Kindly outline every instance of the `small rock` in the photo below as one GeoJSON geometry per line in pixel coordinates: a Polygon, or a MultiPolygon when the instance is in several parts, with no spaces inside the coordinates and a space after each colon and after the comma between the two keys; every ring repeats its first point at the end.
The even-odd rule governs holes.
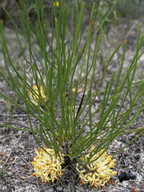
{"type": "Polygon", "coordinates": [[[130,172],[123,172],[119,175],[118,176],[119,181],[121,182],[126,181],[132,179],[136,179],[136,174],[135,176],[132,172],[128,171],[130,172]]]}
{"type": "Polygon", "coordinates": [[[63,192],[63,188],[61,187],[57,187],[56,190],[58,192],[63,192]]]}
{"type": "Polygon", "coordinates": [[[138,153],[137,155],[132,156],[134,157],[134,159],[139,160],[140,156],[138,153]]]}

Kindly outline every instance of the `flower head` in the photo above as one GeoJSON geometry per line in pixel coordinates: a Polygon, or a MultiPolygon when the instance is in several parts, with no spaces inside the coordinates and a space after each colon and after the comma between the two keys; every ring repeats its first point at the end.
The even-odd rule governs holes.
{"type": "MultiPolygon", "coordinates": [[[[114,159],[112,161],[112,156],[108,156],[106,152],[104,152],[98,159],[98,156],[104,151],[102,150],[100,151],[92,157],[92,161],[90,164],[86,164],[86,166],[85,167],[81,165],[80,166],[76,168],[79,173],[79,177],[81,180],[81,184],[89,184],[93,187],[101,187],[105,185],[110,179],[111,176],[117,174],[117,172],[112,170],[111,168],[112,168],[115,166],[114,159]]],[[[85,155],[87,156],[82,157],[82,159],[85,163],[88,159],[90,154],[85,155]]],[[[94,148],[94,147],[93,145],[91,148],[91,152],[94,148]]]]}
{"type": "Polygon", "coordinates": [[[48,182],[50,181],[54,182],[56,180],[60,181],[59,180],[63,174],[61,166],[62,165],[64,161],[63,154],[60,154],[61,158],[61,160],[59,156],[56,156],[55,151],[52,149],[47,148],[44,150],[40,148],[40,153],[36,148],[35,151],[37,155],[34,159],[34,161],[30,163],[33,165],[35,171],[33,175],[34,176],[40,177],[42,179],[42,183],[48,182]]]}
{"type": "Polygon", "coordinates": [[[29,90],[29,95],[31,99],[32,102],[36,105],[38,103],[40,103],[40,105],[43,105],[43,102],[41,100],[43,99],[45,103],[47,100],[43,87],[41,85],[39,89],[38,88],[36,85],[33,85],[32,89],[35,91],[31,92],[29,90]]]}

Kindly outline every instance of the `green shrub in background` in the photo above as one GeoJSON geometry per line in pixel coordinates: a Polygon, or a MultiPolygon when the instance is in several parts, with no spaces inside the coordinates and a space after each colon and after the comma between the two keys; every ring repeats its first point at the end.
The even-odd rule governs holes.
{"type": "Polygon", "coordinates": [[[144,1],[136,0],[126,0],[128,1],[123,0],[119,0],[116,7],[116,13],[117,17],[121,18],[125,24],[126,24],[128,29],[129,29],[131,24],[133,20],[138,19],[142,17],[144,12],[144,1]]]}
{"type": "Polygon", "coordinates": [[[144,3],[143,1],[135,0],[130,0],[124,1],[126,0],[120,0],[122,1],[118,1],[116,8],[117,8],[119,12],[122,17],[128,17],[129,19],[136,18],[143,14],[144,7],[144,3]]]}
{"type": "Polygon", "coordinates": [[[43,183],[60,179],[66,170],[62,168],[66,164],[65,160],[67,157],[70,163],[75,164],[82,183],[91,185],[95,187],[102,186],[109,180],[111,176],[116,174],[111,168],[115,165],[113,160],[111,160],[112,156],[107,156],[106,151],[114,139],[123,134],[133,131],[139,131],[139,134],[130,143],[143,134],[144,130],[140,128],[133,130],[125,131],[136,119],[143,110],[143,105],[144,101],[143,96],[144,87],[143,80],[134,83],[134,78],[136,71],[138,61],[144,51],[140,51],[144,36],[140,34],[141,25],[139,26],[137,36],[136,50],[131,64],[123,76],[123,80],[120,82],[126,51],[126,42],[120,43],[109,58],[99,81],[95,81],[95,76],[97,72],[97,63],[101,40],[102,35],[100,31],[112,9],[105,16],[94,33],[97,36],[92,36],[94,24],[94,18],[98,11],[95,2],[92,8],[89,25],[86,38],[85,43],[82,42],[83,28],[83,17],[84,5],[80,0],[72,11],[72,20],[67,20],[67,11],[59,0],[59,6],[53,6],[51,16],[48,21],[44,16],[44,7],[41,1],[35,0],[35,14],[38,22],[35,27],[29,18],[27,9],[25,3],[21,0],[22,13],[18,8],[22,29],[20,30],[9,16],[13,24],[21,51],[26,62],[21,68],[17,68],[14,61],[11,56],[4,36],[3,22],[0,23],[1,39],[1,47],[5,61],[6,73],[1,69],[0,73],[8,85],[24,103],[24,105],[20,105],[12,99],[0,92],[0,96],[9,101],[14,105],[27,113],[30,125],[30,129],[15,127],[8,125],[0,125],[14,129],[18,129],[31,132],[36,142],[41,147],[40,152],[36,150],[37,156],[32,163],[35,169],[35,175],[42,178],[43,183]],[[123,46],[123,52],[119,66],[119,70],[113,73],[108,82],[106,77],[108,68],[113,58],[121,46],[123,46]],[[29,58],[25,54],[23,45],[20,40],[19,35],[21,32],[28,43],[29,53],[29,58]],[[97,97],[103,94],[103,96],[100,103],[95,110],[91,110],[97,97]],[[39,123],[37,127],[33,127],[31,117],[37,119],[39,123]],[[125,103],[129,97],[129,104],[128,108],[124,110],[125,103]],[[137,89],[133,94],[133,88],[136,83],[139,85],[137,89]],[[29,82],[28,75],[32,75],[33,83],[29,82]],[[91,46],[94,40],[94,50],[91,46]],[[42,144],[38,141],[41,137],[42,144]],[[82,98],[78,101],[78,95],[82,98]],[[78,93],[81,88],[82,94],[78,93]],[[97,88],[94,89],[95,83],[97,88]],[[105,86],[101,85],[105,82],[105,86]],[[120,106],[117,108],[118,102],[120,106]]]}

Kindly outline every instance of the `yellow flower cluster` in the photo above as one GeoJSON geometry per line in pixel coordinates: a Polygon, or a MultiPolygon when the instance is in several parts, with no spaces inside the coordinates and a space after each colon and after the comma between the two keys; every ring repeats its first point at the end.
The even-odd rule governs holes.
{"type": "Polygon", "coordinates": [[[41,100],[41,97],[44,101],[45,103],[47,101],[46,96],[44,90],[42,86],[40,86],[40,91],[39,91],[37,86],[35,85],[33,85],[32,90],[33,88],[34,92],[30,92],[29,90],[29,95],[31,99],[32,102],[36,105],[38,103],[40,103],[40,105],[44,105],[43,104],[41,100]]]}
{"type": "MultiPolygon", "coordinates": [[[[96,161],[95,159],[104,151],[99,151],[98,153],[93,156],[91,160],[93,162],[89,164],[86,164],[85,168],[81,165],[78,167],[77,165],[76,170],[77,170],[79,174],[79,178],[81,179],[81,184],[89,184],[93,187],[100,188],[106,184],[110,179],[111,176],[117,174],[117,172],[112,170],[111,168],[112,168],[115,166],[114,159],[112,161],[112,156],[108,156],[106,152],[104,152],[96,161]]],[[[82,160],[86,162],[88,160],[89,156],[89,154],[88,154],[84,157],[82,157],[82,160]]],[[[91,148],[91,152],[94,148],[94,147],[93,145],[91,148]]]]}
{"type": "Polygon", "coordinates": [[[46,148],[45,146],[45,150],[44,150],[40,148],[40,153],[36,148],[35,151],[37,155],[34,159],[34,161],[30,163],[33,165],[35,173],[32,175],[35,176],[40,177],[42,179],[42,183],[48,182],[50,181],[54,182],[55,180],[59,181],[59,179],[63,174],[61,165],[64,163],[63,155],[61,154],[60,153],[61,159],[57,156],[55,155],[55,151],[52,149],[46,148]]]}
{"type": "MultiPolygon", "coordinates": [[[[93,156],[91,160],[92,161],[91,163],[84,166],[77,164],[76,169],[77,170],[79,174],[79,178],[81,179],[81,184],[90,184],[92,188],[93,187],[100,188],[110,181],[110,177],[117,174],[117,172],[112,170],[111,168],[115,167],[114,158],[112,161],[112,156],[108,156],[106,152],[104,152],[97,160],[97,157],[104,151],[99,151],[98,153],[93,156]]],[[[56,156],[54,151],[53,149],[45,148],[45,150],[41,149],[40,148],[40,153],[36,148],[35,151],[37,155],[31,163],[33,166],[35,171],[33,175],[41,178],[43,183],[51,181],[54,182],[55,180],[59,181],[63,174],[62,168],[61,166],[64,162],[64,155],[62,152],[60,155],[61,158],[58,157],[60,156],[56,156]]],[[[84,157],[80,158],[85,162],[88,160],[90,153],[88,153],[84,157]]],[[[91,152],[94,148],[94,146],[91,146],[91,152]]]]}

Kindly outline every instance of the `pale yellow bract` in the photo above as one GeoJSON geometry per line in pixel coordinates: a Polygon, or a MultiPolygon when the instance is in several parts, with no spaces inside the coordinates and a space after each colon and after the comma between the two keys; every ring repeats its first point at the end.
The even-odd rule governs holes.
{"type": "Polygon", "coordinates": [[[45,148],[46,151],[40,148],[40,153],[36,148],[35,151],[37,155],[34,159],[34,161],[30,163],[33,165],[35,173],[34,171],[33,176],[36,176],[41,178],[42,179],[42,183],[48,182],[50,181],[54,182],[55,180],[59,181],[59,179],[63,174],[61,165],[64,163],[63,154],[60,154],[61,158],[60,160],[59,156],[57,156],[55,155],[55,151],[53,149],[45,148]]]}
{"type": "Polygon", "coordinates": [[[47,100],[44,90],[42,86],[40,86],[40,91],[39,91],[37,86],[35,85],[33,85],[32,90],[33,88],[34,92],[30,92],[29,90],[29,95],[31,99],[31,100],[35,105],[39,103],[40,105],[44,104],[42,102],[42,98],[43,99],[45,103],[47,100]]]}
{"type": "MultiPolygon", "coordinates": [[[[86,164],[85,169],[83,165],[78,166],[77,164],[76,170],[77,170],[79,174],[79,178],[81,179],[81,184],[89,184],[93,187],[100,188],[106,184],[110,179],[111,176],[117,174],[117,172],[112,170],[111,168],[112,168],[115,166],[114,159],[112,161],[112,156],[108,156],[106,152],[104,152],[101,156],[101,157],[96,160],[95,159],[104,151],[100,151],[92,157],[91,161],[93,161],[92,163],[88,164],[86,164]]],[[[89,156],[89,154],[86,154],[86,156],[82,157],[82,160],[86,162],[88,160],[89,156]]],[[[91,148],[91,152],[94,148],[94,147],[93,145],[91,148]]]]}

